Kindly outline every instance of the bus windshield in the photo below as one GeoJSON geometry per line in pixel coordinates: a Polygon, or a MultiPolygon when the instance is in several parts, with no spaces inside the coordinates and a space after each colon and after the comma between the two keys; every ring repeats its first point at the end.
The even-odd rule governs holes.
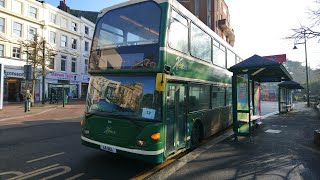
{"type": "Polygon", "coordinates": [[[95,114],[105,116],[111,116],[124,117],[138,119],[156,120],[160,120],[161,108],[161,96],[159,92],[155,90],[155,77],[151,76],[90,76],[90,83],[87,98],[87,114],[95,114]]]}
{"type": "Polygon", "coordinates": [[[121,69],[144,68],[155,68],[158,63],[159,40],[161,17],[161,8],[154,2],[149,1],[131,5],[117,9],[112,10],[108,12],[99,19],[97,23],[91,51],[90,64],[90,70],[111,69],[121,69]]]}

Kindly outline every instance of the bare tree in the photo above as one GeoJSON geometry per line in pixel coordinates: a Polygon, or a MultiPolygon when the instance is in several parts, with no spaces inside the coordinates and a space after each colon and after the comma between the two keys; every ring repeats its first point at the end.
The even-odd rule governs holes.
{"type": "Polygon", "coordinates": [[[35,88],[35,83],[38,77],[42,76],[46,76],[48,72],[48,66],[47,62],[51,61],[51,58],[54,58],[56,54],[55,55],[55,50],[52,48],[47,46],[45,39],[41,37],[37,34],[35,34],[32,39],[23,41],[20,41],[22,47],[26,49],[26,53],[28,53],[28,61],[32,68],[32,83],[31,90],[32,98],[32,102],[34,102],[35,88]]]}
{"type": "Polygon", "coordinates": [[[305,38],[308,39],[316,39],[316,38],[320,39],[320,33],[319,29],[320,21],[320,0],[316,0],[314,3],[319,7],[315,9],[309,9],[307,13],[309,14],[309,18],[311,21],[311,22],[308,26],[300,24],[300,27],[294,28],[292,29],[293,33],[292,35],[286,37],[286,39],[295,39],[296,42],[299,42],[305,38]]]}

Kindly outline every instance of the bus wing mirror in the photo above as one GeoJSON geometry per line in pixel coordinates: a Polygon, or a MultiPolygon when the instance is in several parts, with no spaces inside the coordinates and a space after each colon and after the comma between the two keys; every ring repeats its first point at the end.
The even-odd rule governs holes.
{"type": "Polygon", "coordinates": [[[175,73],[171,72],[172,70],[171,66],[167,65],[164,65],[164,73],[171,75],[175,75],[173,74],[175,73]]]}

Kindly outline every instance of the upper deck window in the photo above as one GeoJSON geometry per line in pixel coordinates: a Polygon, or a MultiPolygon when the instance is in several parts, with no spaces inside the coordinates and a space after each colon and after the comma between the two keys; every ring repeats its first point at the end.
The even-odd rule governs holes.
{"type": "Polygon", "coordinates": [[[187,19],[186,19],[173,10],[172,13],[171,22],[170,20],[169,38],[168,42],[170,47],[182,52],[187,53],[188,53],[188,23],[187,19]]]}
{"type": "Polygon", "coordinates": [[[211,36],[209,35],[201,29],[192,23],[191,26],[191,55],[211,63],[211,47],[212,49],[211,43],[211,36]]]}
{"type": "Polygon", "coordinates": [[[147,1],[115,9],[108,12],[100,18],[97,24],[92,46],[92,51],[89,65],[91,70],[108,69],[120,69],[143,68],[155,68],[158,63],[159,40],[161,16],[161,8],[155,2],[147,1]]]}

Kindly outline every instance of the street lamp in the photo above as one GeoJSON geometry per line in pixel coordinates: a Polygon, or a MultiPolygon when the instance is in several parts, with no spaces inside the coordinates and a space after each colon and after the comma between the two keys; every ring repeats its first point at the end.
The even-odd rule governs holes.
{"type": "Polygon", "coordinates": [[[299,42],[294,42],[294,48],[293,46],[294,51],[296,49],[298,49],[296,45],[299,44],[304,44],[305,46],[305,58],[306,66],[305,64],[306,68],[306,76],[307,92],[307,107],[310,107],[309,91],[309,84],[308,69],[307,54],[307,50],[306,35],[306,28],[305,30],[304,28],[303,33],[304,42],[298,43],[299,42]]]}

